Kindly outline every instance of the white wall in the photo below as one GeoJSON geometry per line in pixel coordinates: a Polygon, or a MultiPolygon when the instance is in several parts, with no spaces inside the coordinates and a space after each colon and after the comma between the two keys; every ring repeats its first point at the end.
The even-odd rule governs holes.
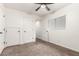
{"type": "MultiPolygon", "coordinates": [[[[42,37],[47,37],[42,35],[44,35],[46,35],[44,33],[45,31],[46,30],[48,30],[48,35],[49,33],[48,40],[49,42],[62,46],[68,48],[79,52],[79,4],[72,4],[70,5],[65,7],[57,11],[53,14],[51,14],[47,16],[42,20],[44,21],[41,21],[41,22],[43,29],[42,27],[43,30],[41,31],[43,34],[39,34],[43,36],[42,37]],[[66,15],[66,28],[62,30],[58,30],[52,29],[49,27],[48,26],[48,21],[52,19],[52,20],[58,17],[62,16],[65,15],[66,15]]],[[[44,38],[43,40],[45,40],[44,38]]],[[[46,40],[47,42],[47,39],[46,40]]]]}

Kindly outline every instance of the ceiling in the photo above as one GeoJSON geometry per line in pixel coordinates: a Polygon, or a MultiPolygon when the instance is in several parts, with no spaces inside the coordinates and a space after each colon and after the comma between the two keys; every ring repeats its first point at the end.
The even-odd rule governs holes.
{"type": "Polygon", "coordinates": [[[26,13],[33,14],[40,16],[46,15],[47,14],[52,13],[70,4],[71,3],[56,3],[48,5],[47,6],[52,10],[48,11],[44,8],[41,8],[37,11],[34,10],[40,6],[40,5],[32,3],[4,3],[5,8],[6,7],[15,9],[26,12],[26,13]]]}

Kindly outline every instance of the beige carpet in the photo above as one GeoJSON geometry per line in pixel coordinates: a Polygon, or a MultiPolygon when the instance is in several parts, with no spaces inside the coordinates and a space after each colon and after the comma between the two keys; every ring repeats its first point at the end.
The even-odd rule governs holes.
{"type": "Polygon", "coordinates": [[[68,50],[60,47],[53,44],[50,44],[50,43],[39,40],[36,41],[38,42],[24,44],[22,45],[18,45],[5,48],[2,53],[1,56],[63,56],[76,55],[76,56],[79,55],[79,53],[71,52],[68,50]]]}

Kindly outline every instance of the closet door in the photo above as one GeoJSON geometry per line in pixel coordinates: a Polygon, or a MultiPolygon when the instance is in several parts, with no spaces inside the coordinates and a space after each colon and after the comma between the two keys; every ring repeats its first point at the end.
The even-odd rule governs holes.
{"type": "Polygon", "coordinates": [[[48,30],[44,30],[42,33],[42,40],[47,41],[49,41],[49,34],[48,30]]]}
{"type": "Polygon", "coordinates": [[[34,41],[34,35],[32,29],[28,28],[23,28],[22,37],[22,43],[26,43],[34,41]]]}
{"type": "Polygon", "coordinates": [[[24,18],[23,23],[22,36],[22,43],[26,43],[35,41],[35,36],[34,25],[32,21],[33,20],[27,19],[29,20],[25,19],[24,18]]]}
{"type": "Polygon", "coordinates": [[[20,28],[12,27],[7,27],[6,30],[6,46],[16,45],[20,43],[20,28]]]}

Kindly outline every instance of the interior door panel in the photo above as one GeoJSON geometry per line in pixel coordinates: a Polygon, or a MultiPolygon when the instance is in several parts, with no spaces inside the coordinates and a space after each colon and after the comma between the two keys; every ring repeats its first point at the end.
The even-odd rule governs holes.
{"type": "Polygon", "coordinates": [[[20,28],[12,27],[7,27],[6,30],[6,45],[8,46],[15,45],[20,43],[20,28]]]}
{"type": "Polygon", "coordinates": [[[26,20],[28,19],[23,19],[23,23],[22,36],[22,43],[32,42],[35,41],[35,36],[34,25],[31,19],[26,20]]]}
{"type": "Polygon", "coordinates": [[[34,37],[32,29],[28,28],[23,28],[22,35],[22,43],[26,43],[31,42],[34,40],[34,37]]]}

